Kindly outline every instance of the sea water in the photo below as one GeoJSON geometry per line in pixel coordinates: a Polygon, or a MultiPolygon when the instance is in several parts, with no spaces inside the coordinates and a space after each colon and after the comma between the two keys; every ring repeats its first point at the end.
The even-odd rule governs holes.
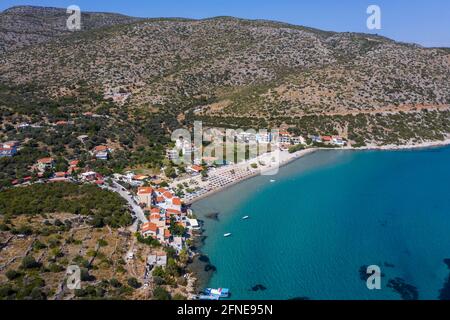
{"type": "Polygon", "coordinates": [[[442,260],[450,257],[450,147],[407,151],[320,151],[300,159],[284,167],[274,176],[260,176],[250,179],[201,201],[192,207],[204,224],[206,238],[202,251],[217,269],[209,281],[209,286],[230,288],[233,299],[401,299],[400,294],[387,286],[390,279],[400,278],[417,289],[420,299],[437,299],[450,271],[442,260]],[[369,290],[359,270],[368,265],[380,266],[382,274],[380,290],[369,290]],[[208,219],[206,214],[219,212],[218,220],[208,219]],[[232,233],[232,237],[224,237],[224,233],[232,233]],[[243,216],[251,216],[246,221],[243,216]]]}

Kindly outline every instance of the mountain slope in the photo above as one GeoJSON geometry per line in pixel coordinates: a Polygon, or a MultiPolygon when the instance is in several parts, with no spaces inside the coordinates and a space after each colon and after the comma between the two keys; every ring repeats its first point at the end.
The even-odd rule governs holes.
{"type": "MultiPolygon", "coordinates": [[[[339,134],[350,140],[353,145],[407,143],[444,139],[450,132],[450,49],[427,49],[416,45],[400,43],[375,35],[328,32],[276,22],[220,17],[202,20],[174,19],[119,20],[105,16],[106,26],[49,38],[39,44],[0,54],[0,139],[33,139],[46,149],[42,151],[67,157],[86,152],[95,145],[106,142],[123,151],[118,158],[108,163],[109,170],[142,164],[156,166],[162,161],[164,147],[172,130],[189,125],[195,120],[202,120],[207,125],[248,128],[282,127],[306,136],[310,134],[339,134]],[[14,128],[22,122],[50,124],[60,120],[74,120],[74,126],[68,130],[50,128],[38,133],[23,133],[14,128]],[[91,140],[84,146],[76,142],[76,135],[90,134],[91,140]],[[87,111],[99,114],[103,118],[87,119],[82,114],[87,111]]],[[[28,22],[37,17],[23,17],[28,22]]]]}
{"type": "Polygon", "coordinates": [[[59,95],[81,80],[103,93],[120,90],[133,93],[133,102],[138,105],[145,104],[152,105],[185,103],[186,99],[201,96],[223,102],[213,111],[222,111],[226,114],[257,116],[287,115],[292,116],[314,113],[367,110],[402,105],[450,104],[450,85],[447,80],[450,73],[450,56],[446,50],[421,48],[417,46],[397,43],[381,37],[347,33],[342,34],[320,32],[315,30],[261,21],[249,21],[223,17],[200,21],[178,20],[152,20],[111,28],[94,30],[56,39],[52,42],[4,55],[0,69],[4,82],[20,84],[44,83],[52,95],[59,95]]]}
{"type": "MultiPolygon", "coordinates": [[[[17,6],[8,9],[0,13],[0,53],[19,49],[26,46],[33,45],[50,41],[56,37],[68,35],[71,33],[66,26],[66,21],[69,16],[64,9],[29,6],[17,6]]],[[[82,30],[86,31],[109,26],[134,22],[140,19],[116,14],[82,12],[82,30]]]]}

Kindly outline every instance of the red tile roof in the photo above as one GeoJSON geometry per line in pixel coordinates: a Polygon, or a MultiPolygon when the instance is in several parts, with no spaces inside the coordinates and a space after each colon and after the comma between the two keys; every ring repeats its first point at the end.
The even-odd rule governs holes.
{"type": "Polygon", "coordinates": [[[158,208],[152,208],[151,211],[151,213],[158,213],[159,214],[160,213],[160,209],[158,208]]]}
{"type": "Polygon", "coordinates": [[[99,146],[96,146],[94,149],[95,152],[103,152],[108,150],[108,147],[103,145],[99,146]]]}
{"type": "Polygon", "coordinates": [[[152,194],[153,192],[153,188],[149,187],[141,187],[139,188],[138,189],[138,193],[139,195],[143,195],[152,194]]]}
{"type": "Polygon", "coordinates": [[[154,232],[156,233],[158,229],[157,225],[153,223],[149,222],[148,223],[144,223],[141,228],[142,233],[143,232],[146,232],[151,231],[149,232],[154,232]]]}
{"type": "Polygon", "coordinates": [[[194,165],[190,167],[192,168],[191,169],[198,172],[203,171],[203,167],[202,166],[194,165]]]}
{"type": "Polygon", "coordinates": [[[60,177],[64,177],[68,174],[65,172],[56,172],[55,175],[55,177],[62,178],[60,177]]]}
{"type": "Polygon", "coordinates": [[[181,199],[176,197],[175,196],[172,200],[172,204],[175,205],[181,205],[181,199]]]}
{"type": "Polygon", "coordinates": [[[80,161],[78,160],[74,160],[70,162],[69,161],[69,165],[73,167],[77,166],[78,165],[80,161]]]}
{"type": "Polygon", "coordinates": [[[154,213],[150,215],[150,220],[159,220],[161,217],[162,216],[158,213],[154,213]]]}
{"type": "Polygon", "coordinates": [[[164,193],[163,196],[168,199],[171,199],[173,197],[172,193],[171,193],[167,191],[167,192],[164,193]]]}
{"type": "Polygon", "coordinates": [[[181,211],[173,209],[168,209],[165,211],[169,214],[176,215],[181,215],[181,211]]]}
{"type": "Polygon", "coordinates": [[[50,164],[55,161],[54,160],[54,159],[50,157],[46,158],[43,158],[38,160],[37,162],[43,164],[50,164]]]}

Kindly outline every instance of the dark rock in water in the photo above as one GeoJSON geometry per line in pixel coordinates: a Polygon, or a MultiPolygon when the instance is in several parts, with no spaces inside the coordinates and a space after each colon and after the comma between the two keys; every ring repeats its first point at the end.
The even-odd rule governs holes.
{"type": "Polygon", "coordinates": [[[256,285],[250,289],[252,290],[250,291],[255,291],[253,292],[260,291],[264,291],[268,289],[264,286],[260,284],[258,284],[256,285]]]}
{"type": "Polygon", "coordinates": [[[295,301],[303,301],[312,300],[308,297],[295,297],[288,300],[295,301]]]}
{"type": "Polygon", "coordinates": [[[360,279],[363,281],[367,281],[370,275],[367,274],[367,270],[368,266],[366,265],[364,265],[360,267],[359,271],[360,279]]]}
{"type": "Polygon", "coordinates": [[[389,262],[384,262],[384,266],[388,268],[395,268],[395,265],[393,264],[387,263],[389,262]]]}
{"type": "Polygon", "coordinates": [[[218,269],[216,267],[210,264],[207,264],[204,269],[206,273],[207,272],[211,272],[210,271],[214,272],[218,269]]]}
{"type": "Polygon", "coordinates": [[[412,285],[406,283],[404,279],[400,278],[397,278],[389,280],[387,287],[392,288],[395,292],[399,293],[403,300],[418,300],[419,296],[419,294],[417,288],[412,285]]]}
{"type": "Polygon", "coordinates": [[[221,213],[217,212],[214,212],[216,213],[210,213],[205,215],[205,217],[212,220],[219,221],[219,214],[221,213]]]}
{"type": "Polygon", "coordinates": [[[205,263],[209,263],[210,261],[209,257],[204,255],[200,255],[198,258],[198,260],[205,263]]]}
{"type": "MultiPolygon", "coordinates": [[[[442,300],[450,300],[450,274],[445,282],[442,289],[440,289],[439,294],[439,299],[442,300]]],[[[444,259],[444,262],[450,270],[450,259],[444,259]]]]}
{"type": "Polygon", "coordinates": [[[205,245],[205,242],[207,238],[207,236],[202,236],[201,235],[200,240],[201,245],[205,245]]]}
{"type": "Polygon", "coordinates": [[[444,259],[444,263],[446,264],[449,269],[450,269],[450,259],[444,259]]]}
{"type": "Polygon", "coordinates": [[[450,300],[450,276],[449,276],[444,284],[442,289],[440,289],[439,294],[439,300],[450,300]]]}

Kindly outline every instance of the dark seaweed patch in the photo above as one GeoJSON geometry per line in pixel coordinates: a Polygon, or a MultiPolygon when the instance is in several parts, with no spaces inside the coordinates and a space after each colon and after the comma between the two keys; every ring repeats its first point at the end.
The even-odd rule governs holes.
{"type": "Polygon", "coordinates": [[[209,213],[205,215],[205,217],[211,220],[218,221],[219,221],[219,214],[221,213],[217,212],[213,212],[215,213],[209,213]]]}
{"type": "Polygon", "coordinates": [[[214,265],[208,264],[204,267],[204,271],[207,272],[215,272],[217,269],[214,265]]]}
{"type": "MultiPolygon", "coordinates": [[[[450,274],[445,282],[442,289],[440,289],[439,294],[439,300],[450,300],[450,274]]],[[[444,262],[450,270],[450,259],[444,259],[444,262]]]]}
{"type": "Polygon", "coordinates": [[[257,292],[258,291],[264,291],[268,289],[264,286],[260,284],[258,284],[254,286],[251,289],[251,291],[257,292]]]}
{"type": "Polygon", "coordinates": [[[367,270],[368,266],[366,265],[364,265],[360,267],[359,271],[360,279],[363,281],[367,281],[370,275],[367,274],[367,270]]]}
{"type": "Polygon", "coordinates": [[[397,278],[389,280],[387,287],[392,288],[395,292],[399,293],[403,300],[418,300],[419,296],[419,294],[417,288],[405,282],[405,280],[397,277],[397,278]]]}
{"type": "Polygon", "coordinates": [[[198,258],[198,260],[205,263],[209,263],[210,261],[209,257],[205,255],[200,255],[198,258]]]}

